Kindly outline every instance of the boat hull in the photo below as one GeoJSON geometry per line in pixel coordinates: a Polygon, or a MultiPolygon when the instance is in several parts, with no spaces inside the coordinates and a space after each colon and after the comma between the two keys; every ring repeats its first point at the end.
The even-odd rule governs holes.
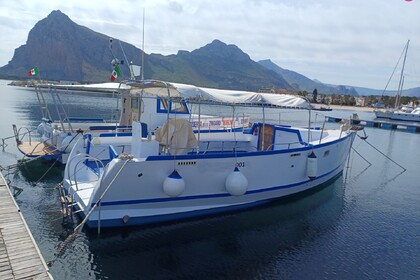
{"type": "Polygon", "coordinates": [[[301,191],[293,192],[286,194],[276,195],[273,190],[268,197],[264,199],[261,198],[254,201],[240,204],[217,207],[212,207],[207,209],[195,210],[173,213],[149,216],[138,216],[130,217],[129,221],[126,224],[121,217],[113,219],[101,219],[100,221],[97,219],[89,219],[87,225],[91,228],[97,228],[98,226],[106,228],[113,227],[135,226],[156,224],[168,222],[179,221],[196,218],[203,218],[221,214],[236,212],[263,206],[274,202],[283,200],[291,197],[308,194],[321,188],[328,185],[342,175],[342,169],[337,173],[333,173],[336,175],[330,175],[322,180],[317,180],[317,184],[312,187],[306,188],[301,191]]]}
{"type": "Polygon", "coordinates": [[[343,169],[355,135],[351,133],[337,140],[315,146],[284,150],[247,153],[206,155],[200,154],[173,156],[153,156],[143,160],[133,159],[128,162],[116,158],[110,162],[105,172],[97,183],[84,191],[75,192],[74,185],[67,179],[63,182],[67,192],[71,194],[81,210],[82,215],[87,215],[93,206],[97,208],[88,216],[88,227],[115,227],[150,224],[211,215],[250,208],[292,195],[299,194],[316,188],[340,175],[343,169]],[[225,185],[227,176],[232,173],[235,166],[239,167],[241,173],[247,178],[248,184],[245,194],[241,195],[233,195],[227,191],[225,185]],[[163,182],[173,171],[175,167],[185,183],[185,191],[177,197],[170,197],[163,189],[163,182]],[[312,179],[307,176],[307,158],[313,151],[317,157],[318,164],[316,177],[312,179]],[[89,195],[89,200],[83,199],[89,195]],[[96,207],[97,201],[102,201],[96,207]],[[89,189],[92,193],[88,195],[89,189]]]}
{"type": "Polygon", "coordinates": [[[420,122],[420,114],[402,113],[391,113],[389,118],[392,120],[404,121],[419,122],[420,122]]]}

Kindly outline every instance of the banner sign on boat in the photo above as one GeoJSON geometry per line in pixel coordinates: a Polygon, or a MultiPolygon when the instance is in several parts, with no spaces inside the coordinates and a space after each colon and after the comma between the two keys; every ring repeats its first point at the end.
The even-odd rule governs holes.
{"type": "Polygon", "coordinates": [[[200,128],[217,129],[237,128],[240,127],[248,127],[249,121],[250,123],[250,118],[248,117],[238,117],[233,120],[231,117],[222,117],[218,118],[202,118],[199,123],[198,118],[194,118],[190,120],[191,126],[194,128],[198,128],[200,123],[200,128]]]}

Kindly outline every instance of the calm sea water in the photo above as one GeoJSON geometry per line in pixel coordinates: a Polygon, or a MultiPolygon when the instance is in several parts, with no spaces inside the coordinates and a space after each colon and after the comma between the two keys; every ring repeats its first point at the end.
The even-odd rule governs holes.
{"type": "MultiPolygon", "coordinates": [[[[369,142],[408,170],[400,175],[401,169],[360,139],[356,139],[354,149],[364,157],[352,152],[346,174],[317,192],[272,204],[265,207],[227,215],[150,227],[140,227],[102,231],[99,237],[95,231],[84,230],[75,241],[53,265],[50,270],[55,279],[420,279],[420,135],[406,132],[366,128],[369,142]]],[[[56,184],[60,182],[63,169],[55,166],[45,177],[40,178],[49,167],[39,164],[28,168],[24,168],[11,175],[12,185],[23,189],[17,201],[45,259],[49,261],[53,259],[59,245],[70,233],[73,225],[63,225],[56,184]]],[[[6,81],[0,80],[0,139],[13,135],[12,124],[22,127],[34,128],[38,125],[41,115],[34,91],[8,86],[6,81]]],[[[115,107],[115,100],[109,97],[66,94],[63,99],[72,115],[111,118],[110,110],[115,107]]],[[[307,112],[292,112],[288,110],[266,110],[266,118],[306,125],[307,112]]],[[[13,139],[8,139],[5,153],[0,151],[0,165],[6,166],[21,158],[13,139]]],[[[334,110],[325,114],[339,117],[349,117],[353,111],[334,110]]],[[[232,114],[232,109],[208,108],[209,114],[216,111],[228,116],[232,114]]],[[[358,112],[360,119],[373,119],[373,113],[358,112]]],[[[320,125],[323,115],[315,114],[311,117],[320,125]]],[[[254,109],[246,112],[254,118],[254,109]]],[[[238,108],[234,113],[239,115],[243,112],[238,108]]]]}

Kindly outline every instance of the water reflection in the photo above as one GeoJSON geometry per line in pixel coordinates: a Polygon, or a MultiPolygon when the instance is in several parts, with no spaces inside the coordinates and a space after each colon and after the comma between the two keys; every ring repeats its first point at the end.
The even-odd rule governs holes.
{"type": "Polygon", "coordinates": [[[141,227],[105,230],[98,237],[95,231],[85,231],[90,253],[93,255],[92,270],[100,271],[100,275],[115,279],[134,279],[142,275],[147,279],[217,279],[221,278],[254,279],[264,272],[266,266],[276,259],[288,258],[306,242],[312,242],[326,232],[334,229],[344,207],[344,190],[342,176],[332,184],[312,194],[271,204],[266,207],[233,214],[200,220],[196,220],[152,227],[141,227]]]}

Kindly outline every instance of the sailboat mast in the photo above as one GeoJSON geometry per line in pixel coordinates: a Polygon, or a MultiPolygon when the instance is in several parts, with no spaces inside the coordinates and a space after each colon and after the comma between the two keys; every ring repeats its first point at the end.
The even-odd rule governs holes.
{"type": "Polygon", "coordinates": [[[142,53],[141,62],[142,60],[141,65],[141,80],[144,80],[144,34],[145,18],[145,10],[143,7],[143,23],[142,46],[142,53]]]}
{"type": "Polygon", "coordinates": [[[406,45],[404,59],[403,58],[403,63],[401,73],[399,83],[397,94],[395,102],[395,108],[398,108],[400,104],[400,98],[402,93],[403,83],[404,71],[407,54],[410,40],[408,40],[406,45]]]}

